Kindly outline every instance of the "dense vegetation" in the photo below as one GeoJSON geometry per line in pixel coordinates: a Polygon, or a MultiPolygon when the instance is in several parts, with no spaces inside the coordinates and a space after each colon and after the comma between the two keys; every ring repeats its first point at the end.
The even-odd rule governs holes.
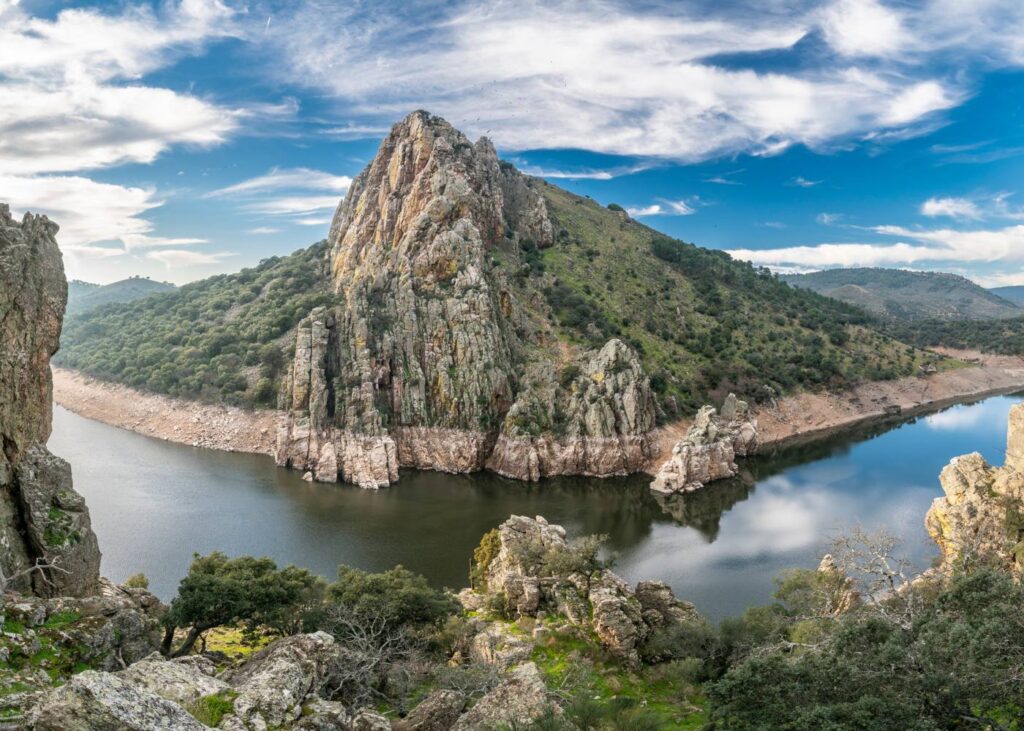
{"type": "MultiPolygon", "coordinates": [[[[506,633],[535,638],[531,656],[562,709],[524,729],[702,729],[819,731],[823,729],[1019,729],[1024,710],[1024,588],[1007,573],[977,557],[958,566],[951,575],[913,581],[890,538],[857,533],[836,541],[834,566],[825,570],[790,570],[778,577],[774,603],[755,607],[717,627],[700,618],[652,634],[641,648],[642,666],[628,666],[607,653],[590,633],[557,617],[517,617],[499,602],[481,614],[464,611],[449,592],[434,589],[421,577],[400,567],[376,575],[341,566],[333,584],[294,567],[278,569],[270,559],[197,557],[171,605],[166,627],[185,639],[175,654],[191,651],[195,639],[225,625],[241,632],[241,646],[258,647],[273,637],[325,629],[362,659],[357,671],[346,679],[345,698],[402,715],[433,690],[452,687],[478,699],[499,680],[492,666],[464,662],[473,623],[483,619],[500,624],[506,633]]],[[[563,555],[544,554],[554,576],[596,576],[607,564],[598,558],[599,537],[572,541],[563,555]]],[[[494,548],[494,533],[485,536],[475,558],[479,561],[494,548]]]]}
{"type": "MultiPolygon", "coordinates": [[[[511,271],[513,281],[528,294],[539,291],[549,304],[561,338],[590,347],[599,345],[611,336],[621,337],[637,349],[658,393],[666,419],[733,392],[752,399],[801,388],[840,388],[862,380],[888,379],[914,373],[926,355],[875,331],[876,321],[862,310],[806,290],[791,288],[766,270],[733,260],[725,253],[674,240],[627,217],[623,212],[610,209],[538,180],[558,235],[555,245],[537,251],[526,241],[528,266],[511,271]]],[[[499,248],[493,256],[509,270],[519,260],[499,248]]]]}
{"type": "Polygon", "coordinates": [[[963,321],[927,320],[910,323],[894,323],[889,326],[889,330],[895,337],[922,347],[932,347],[941,346],[1010,355],[1024,355],[1024,317],[1012,319],[963,321]]]}
{"type": "MultiPolygon", "coordinates": [[[[861,310],[806,290],[790,288],[766,270],[732,260],[727,254],[674,240],[629,218],[624,212],[606,208],[538,180],[531,181],[545,196],[558,238],[552,247],[540,248],[530,239],[502,239],[491,251],[492,258],[541,329],[572,349],[597,347],[616,335],[637,349],[658,393],[662,419],[672,419],[731,391],[753,400],[800,388],[841,388],[862,380],[888,379],[914,373],[928,356],[880,333],[874,320],[861,310]]],[[[274,405],[282,364],[290,357],[291,329],[316,305],[330,302],[323,243],[285,257],[275,257],[236,274],[218,276],[132,303],[106,305],[68,319],[56,363],[96,377],[175,396],[259,406],[274,405]]],[[[553,347],[549,337],[541,347],[553,347]]]]}
{"type": "Polygon", "coordinates": [[[156,281],[142,277],[132,277],[105,285],[101,285],[75,280],[69,281],[68,290],[67,315],[85,312],[106,304],[121,302],[128,302],[147,297],[153,294],[175,290],[174,284],[156,281]]]}
{"type": "Polygon", "coordinates": [[[104,379],[174,396],[223,401],[233,404],[269,406],[275,404],[278,378],[285,360],[283,350],[285,337],[312,308],[329,300],[323,270],[324,242],[284,257],[273,257],[233,275],[220,275],[187,285],[177,290],[128,303],[105,305],[66,320],[61,348],[53,362],[104,379]]]}
{"type": "Polygon", "coordinates": [[[876,314],[901,320],[940,319],[987,319],[1017,317],[1024,315],[1016,303],[1009,301],[961,276],[946,273],[877,268],[849,268],[823,271],[800,275],[786,275],[781,278],[796,287],[809,289],[863,308],[876,314]]]}

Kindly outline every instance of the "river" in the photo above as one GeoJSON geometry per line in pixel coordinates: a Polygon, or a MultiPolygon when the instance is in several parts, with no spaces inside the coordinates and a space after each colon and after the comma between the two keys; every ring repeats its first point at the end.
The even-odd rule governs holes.
{"type": "Polygon", "coordinates": [[[609,535],[608,547],[617,554],[616,571],[628,580],[661,579],[714,620],[739,613],[749,605],[770,601],[774,576],[787,567],[814,567],[836,534],[857,524],[871,531],[883,528],[903,539],[902,551],[920,570],[927,567],[937,551],[922,528],[925,511],[940,493],[939,470],[954,456],[977,450],[992,462],[1003,463],[1007,410],[1022,397],[997,396],[899,424],[862,430],[818,443],[744,461],[741,478],[715,483],[694,494],[659,501],[648,490],[646,476],[604,480],[565,477],[528,485],[489,474],[461,475],[403,471],[399,484],[376,492],[343,485],[305,483],[296,472],[276,468],[269,457],[212,451],[170,443],[94,422],[55,406],[50,450],[72,462],[75,486],[86,497],[103,554],[102,573],[118,582],[141,570],[150,578],[152,591],[169,600],[194,554],[219,550],[231,555],[265,555],[333,577],[338,563],[378,571],[400,563],[427,576],[434,584],[458,588],[465,586],[469,559],[482,534],[512,514],[539,515],[565,526],[571,535],[598,533],[609,535]]]}

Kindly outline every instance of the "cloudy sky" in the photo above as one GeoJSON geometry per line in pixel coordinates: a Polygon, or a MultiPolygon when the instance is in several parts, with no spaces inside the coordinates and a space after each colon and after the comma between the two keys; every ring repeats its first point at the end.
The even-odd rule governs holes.
{"type": "Polygon", "coordinates": [[[784,270],[870,265],[953,271],[987,284],[1024,284],[1024,3],[1019,0],[709,0],[621,2],[386,2],[182,0],[95,3],[0,0],[0,198],[18,212],[45,211],[58,222],[69,275],[103,283],[138,273],[179,283],[253,264],[266,256],[294,251],[324,237],[332,211],[391,123],[418,107],[440,114],[472,137],[486,134],[519,167],[604,203],[618,202],[648,224],[686,240],[784,270]]]}

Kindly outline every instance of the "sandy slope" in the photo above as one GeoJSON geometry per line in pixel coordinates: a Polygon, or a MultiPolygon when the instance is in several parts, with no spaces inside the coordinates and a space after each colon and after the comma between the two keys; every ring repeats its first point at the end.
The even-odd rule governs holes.
{"type": "MultiPolygon", "coordinates": [[[[835,394],[806,393],[780,398],[775,405],[758,407],[756,414],[764,447],[778,446],[789,441],[826,435],[858,424],[892,417],[885,408],[899,405],[904,416],[995,393],[1024,390],[1024,358],[948,351],[950,355],[978,361],[974,365],[924,377],[909,377],[893,381],[865,383],[853,389],[835,394]]],[[[275,445],[277,411],[254,411],[204,404],[140,392],[128,387],[100,382],[69,370],[54,368],[54,402],[87,418],[175,442],[222,450],[272,454],[275,445]]],[[[649,465],[652,472],[668,457],[675,442],[685,434],[690,422],[686,420],[664,426],[657,431],[658,455],[649,465]]]]}

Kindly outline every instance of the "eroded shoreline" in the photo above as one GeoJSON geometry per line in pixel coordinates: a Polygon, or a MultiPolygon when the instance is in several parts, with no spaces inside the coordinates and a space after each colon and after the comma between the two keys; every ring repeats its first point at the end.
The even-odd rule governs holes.
{"type": "MultiPolygon", "coordinates": [[[[960,351],[947,351],[950,355],[977,360],[977,364],[927,376],[918,376],[888,381],[866,383],[838,394],[802,393],[777,399],[776,404],[755,408],[763,450],[780,448],[796,442],[811,441],[875,422],[901,419],[961,402],[1024,389],[1024,357],[987,355],[960,351]],[[899,406],[899,415],[891,413],[899,406]]],[[[234,407],[206,404],[146,393],[122,385],[106,383],[66,369],[54,368],[54,402],[80,416],[168,441],[205,448],[270,455],[274,454],[278,412],[273,410],[250,411],[234,407]]],[[[689,420],[663,426],[656,431],[657,450],[646,471],[653,473],[671,453],[671,449],[689,428],[689,420]]]]}

